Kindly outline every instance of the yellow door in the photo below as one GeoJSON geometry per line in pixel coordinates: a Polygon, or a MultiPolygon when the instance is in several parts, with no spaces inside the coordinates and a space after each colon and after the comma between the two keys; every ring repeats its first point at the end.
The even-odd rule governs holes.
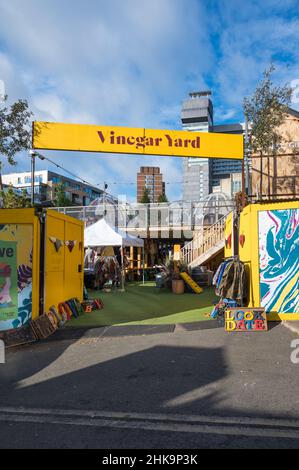
{"type": "Polygon", "coordinates": [[[64,260],[65,256],[65,248],[64,244],[65,234],[65,221],[57,217],[53,210],[53,216],[48,210],[45,225],[45,255],[44,278],[44,308],[46,312],[50,306],[55,305],[57,308],[57,304],[68,299],[64,299],[64,276],[65,264],[64,260]]]}
{"type": "Polygon", "coordinates": [[[45,226],[45,241],[44,290],[44,310],[47,311],[52,304],[56,306],[61,302],[63,302],[71,298],[76,297],[81,301],[83,296],[83,244],[83,239],[84,227],[82,222],[71,217],[60,214],[53,210],[47,210],[45,226]]]}
{"type": "Polygon", "coordinates": [[[75,297],[79,297],[82,301],[83,285],[83,261],[82,257],[83,253],[82,226],[78,224],[74,218],[74,222],[70,221],[65,221],[65,238],[66,244],[64,252],[65,254],[65,263],[64,292],[67,299],[75,297]]]}

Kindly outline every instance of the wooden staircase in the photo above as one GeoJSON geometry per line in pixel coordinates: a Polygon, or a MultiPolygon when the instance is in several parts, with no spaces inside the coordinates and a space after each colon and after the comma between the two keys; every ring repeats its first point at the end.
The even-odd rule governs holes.
{"type": "Polygon", "coordinates": [[[218,254],[224,248],[225,242],[225,237],[224,233],[226,216],[224,216],[215,223],[207,228],[203,228],[203,230],[195,235],[192,241],[185,245],[181,250],[181,258],[188,266],[192,268],[203,264],[218,254]]]}

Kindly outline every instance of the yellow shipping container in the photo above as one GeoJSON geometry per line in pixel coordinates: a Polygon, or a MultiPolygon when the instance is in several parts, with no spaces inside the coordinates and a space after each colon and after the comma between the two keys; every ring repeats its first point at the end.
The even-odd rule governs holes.
{"type": "MultiPolygon", "coordinates": [[[[284,202],[251,204],[244,208],[240,215],[239,238],[239,252],[240,260],[245,264],[248,275],[249,285],[249,307],[264,307],[267,313],[268,320],[299,320],[299,201],[284,202]]],[[[225,236],[232,232],[231,216],[227,220],[225,236]]],[[[231,256],[232,252],[226,246],[225,257],[231,256]]]]}
{"type": "Polygon", "coordinates": [[[50,209],[0,209],[0,331],[8,330],[21,327],[48,310],[53,304],[57,307],[59,303],[74,297],[82,301],[83,297],[83,290],[84,226],[83,222],[50,209]]]}

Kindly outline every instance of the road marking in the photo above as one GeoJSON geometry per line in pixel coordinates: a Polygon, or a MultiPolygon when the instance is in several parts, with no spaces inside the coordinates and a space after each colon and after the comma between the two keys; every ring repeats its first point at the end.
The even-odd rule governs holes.
{"type": "Polygon", "coordinates": [[[5,422],[13,422],[81,426],[102,427],[126,429],[144,430],[189,433],[199,433],[229,435],[276,438],[294,438],[299,439],[299,419],[284,419],[236,417],[198,416],[194,415],[162,414],[96,411],[88,410],[33,409],[27,408],[0,407],[0,421],[5,422]]]}
{"type": "Polygon", "coordinates": [[[282,325],[286,328],[295,333],[298,335],[299,335],[299,329],[298,322],[293,322],[296,324],[292,325],[294,324],[290,321],[282,321],[282,325]]]}

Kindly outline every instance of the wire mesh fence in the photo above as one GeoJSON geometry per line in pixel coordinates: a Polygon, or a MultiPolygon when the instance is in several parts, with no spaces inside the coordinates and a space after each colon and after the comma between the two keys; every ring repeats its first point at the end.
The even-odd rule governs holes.
{"type": "Polygon", "coordinates": [[[94,205],[77,207],[58,207],[52,209],[83,221],[87,227],[103,217],[113,227],[120,230],[132,233],[145,237],[149,237],[161,236],[162,231],[167,239],[167,233],[180,232],[179,237],[183,235],[187,238],[191,238],[194,231],[199,230],[204,226],[208,226],[212,225],[235,208],[235,204],[234,200],[216,198],[214,197],[205,201],[197,202],[186,202],[182,201],[167,203],[154,203],[148,204],[119,202],[114,204],[102,202],[94,205]]]}

